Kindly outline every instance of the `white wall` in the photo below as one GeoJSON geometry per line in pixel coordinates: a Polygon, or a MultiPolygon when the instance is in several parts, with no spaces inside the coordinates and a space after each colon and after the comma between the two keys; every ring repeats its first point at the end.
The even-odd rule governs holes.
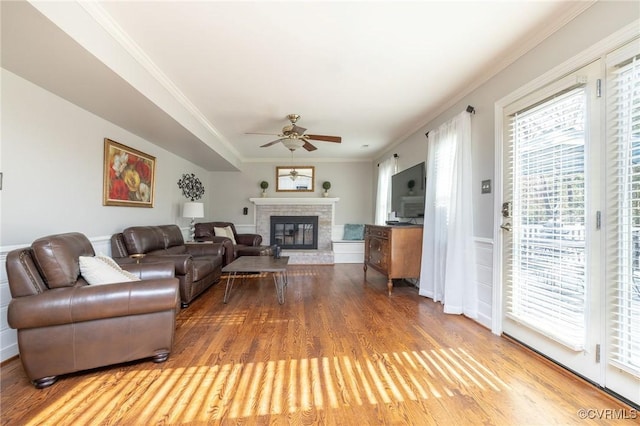
{"type": "Polygon", "coordinates": [[[266,193],[270,197],[321,197],[323,192],[321,185],[325,181],[331,181],[330,197],[341,198],[336,205],[335,224],[340,225],[347,223],[371,223],[373,219],[373,201],[371,188],[374,184],[370,162],[317,162],[297,159],[293,164],[289,161],[274,163],[245,163],[241,172],[212,172],[209,180],[210,198],[207,214],[218,220],[232,221],[236,224],[255,224],[253,205],[248,198],[260,197],[261,193],[259,182],[265,180],[270,183],[266,193]],[[315,166],[315,192],[275,192],[276,166],[292,166],[290,165],[315,166]],[[242,214],[243,207],[248,207],[248,216],[242,214]]]}
{"type": "Polygon", "coordinates": [[[207,178],[202,169],[38,87],[6,70],[2,70],[2,129],[1,163],[3,178],[0,235],[0,246],[26,244],[39,237],[55,233],[77,231],[90,236],[110,235],[130,225],[176,223],[182,226],[188,222],[180,217],[182,203],[186,201],[176,183],[184,173],[194,173],[202,178],[207,178]],[[156,157],[155,203],[153,208],[102,206],[103,167],[103,140],[106,137],[156,157]]]}
{"type": "MultiPolygon", "coordinates": [[[[426,158],[426,132],[430,131],[471,105],[475,107],[477,113],[472,116],[473,198],[474,225],[477,247],[481,247],[481,253],[477,253],[477,258],[486,260],[488,250],[494,247],[494,200],[497,194],[480,194],[481,181],[489,179],[495,184],[494,146],[495,142],[494,105],[500,99],[627,25],[640,18],[640,8],[636,1],[606,1],[598,2],[505,69],[470,93],[459,95],[457,102],[436,117],[429,119],[428,123],[383,155],[378,161],[394,153],[399,153],[400,171],[412,165],[405,162],[406,158],[426,158]]],[[[480,291],[483,298],[480,309],[481,323],[485,324],[487,318],[491,318],[492,304],[486,302],[487,283],[483,282],[480,291]]],[[[478,260],[478,275],[486,281],[487,274],[486,265],[478,260]]],[[[374,163],[374,180],[377,178],[374,163]]]]}

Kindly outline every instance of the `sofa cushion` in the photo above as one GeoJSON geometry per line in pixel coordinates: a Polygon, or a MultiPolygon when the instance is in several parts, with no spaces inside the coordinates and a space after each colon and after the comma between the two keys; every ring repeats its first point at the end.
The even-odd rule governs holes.
{"type": "Polygon", "coordinates": [[[74,286],[80,274],[80,270],[78,260],[78,256],[94,256],[94,251],[92,245],[86,236],[80,233],[68,233],[40,238],[34,241],[31,246],[32,251],[35,262],[49,289],[53,288],[70,287],[74,286]]]}
{"type": "Polygon", "coordinates": [[[364,224],[344,224],[344,233],[343,240],[364,240],[364,224]]]}
{"type": "Polygon", "coordinates": [[[97,285],[135,281],[140,281],[140,278],[130,272],[122,270],[118,264],[112,259],[106,256],[99,255],[94,257],[88,256],[80,256],[79,261],[80,271],[83,278],[91,285],[97,285]]]}
{"type": "Polygon", "coordinates": [[[219,236],[226,237],[230,239],[234,245],[237,244],[232,228],[229,226],[225,226],[227,227],[214,227],[214,230],[215,236],[219,236]]]}

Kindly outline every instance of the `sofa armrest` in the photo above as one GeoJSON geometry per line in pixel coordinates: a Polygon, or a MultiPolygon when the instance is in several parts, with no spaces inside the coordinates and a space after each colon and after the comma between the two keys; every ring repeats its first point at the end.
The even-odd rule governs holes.
{"type": "Polygon", "coordinates": [[[175,275],[185,275],[192,270],[193,259],[191,254],[148,254],[140,260],[141,265],[142,264],[172,262],[174,266],[175,275]]]}
{"type": "Polygon", "coordinates": [[[11,299],[7,315],[9,326],[16,329],[25,329],[84,322],[109,318],[143,314],[171,310],[175,310],[179,303],[178,278],[166,278],[157,280],[137,281],[100,285],[92,285],[54,289],[35,295],[11,299]]]}
{"type": "Polygon", "coordinates": [[[224,247],[222,242],[215,242],[211,243],[205,242],[199,243],[185,243],[186,251],[193,256],[224,256],[224,247]]]}
{"type": "Polygon", "coordinates": [[[137,275],[142,280],[146,280],[168,278],[173,278],[175,275],[175,267],[173,262],[158,262],[156,263],[133,263],[131,264],[127,263],[121,265],[122,269],[137,275]]]}
{"type": "Polygon", "coordinates": [[[236,243],[239,244],[250,246],[258,246],[261,244],[262,240],[262,236],[258,234],[237,234],[236,237],[236,243]]]}
{"type": "Polygon", "coordinates": [[[211,241],[215,243],[223,243],[228,240],[228,241],[232,241],[227,237],[217,236],[200,236],[202,237],[197,237],[194,239],[198,242],[211,241]]]}
{"type": "Polygon", "coordinates": [[[219,244],[222,248],[223,264],[226,265],[232,262],[235,258],[235,248],[233,244],[231,239],[227,237],[215,236],[208,237],[202,237],[196,240],[201,242],[208,241],[213,241],[214,244],[219,244]]]}

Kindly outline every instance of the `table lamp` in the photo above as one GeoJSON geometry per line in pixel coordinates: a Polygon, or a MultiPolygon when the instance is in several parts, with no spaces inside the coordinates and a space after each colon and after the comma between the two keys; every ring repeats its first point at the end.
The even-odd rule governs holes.
{"type": "Polygon", "coordinates": [[[191,218],[190,229],[190,241],[194,241],[195,231],[195,218],[200,218],[204,217],[204,208],[203,203],[193,202],[186,202],[183,207],[183,212],[182,216],[186,218],[191,218]]]}

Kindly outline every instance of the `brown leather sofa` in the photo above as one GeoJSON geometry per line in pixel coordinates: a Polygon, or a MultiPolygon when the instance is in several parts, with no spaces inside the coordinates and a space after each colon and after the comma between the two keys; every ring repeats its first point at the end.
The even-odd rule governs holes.
{"type": "Polygon", "coordinates": [[[180,295],[183,308],[186,308],[191,301],[220,279],[223,264],[224,246],[220,244],[185,243],[180,228],[176,225],[162,225],[158,226],[136,226],[125,229],[122,233],[114,234],[111,238],[112,257],[121,265],[138,261],[142,263],[165,261],[170,261],[174,263],[176,277],[180,283],[180,295]],[[141,259],[133,260],[130,255],[145,254],[141,259]]]}
{"type": "Polygon", "coordinates": [[[94,249],[85,235],[78,233],[68,233],[39,238],[29,247],[14,250],[8,253],[6,263],[9,286],[12,298],[8,307],[7,317],[9,326],[17,330],[19,353],[25,372],[36,388],[44,388],[54,383],[59,375],[151,357],[154,362],[162,362],[166,360],[172,348],[179,304],[178,280],[173,277],[173,267],[170,263],[137,265],[130,265],[126,268],[137,275],[143,280],[103,285],[89,285],[80,274],[79,256],[94,256],[94,249]]]}
{"type": "Polygon", "coordinates": [[[195,241],[211,241],[225,244],[227,248],[226,250],[224,264],[226,265],[232,262],[238,257],[242,255],[254,255],[256,251],[269,249],[260,245],[262,241],[262,236],[258,234],[252,234],[248,233],[242,234],[238,234],[233,223],[229,222],[206,222],[204,223],[196,223],[194,237],[195,241]],[[214,228],[224,228],[229,226],[233,233],[236,244],[234,245],[229,238],[215,234],[214,228]]]}

